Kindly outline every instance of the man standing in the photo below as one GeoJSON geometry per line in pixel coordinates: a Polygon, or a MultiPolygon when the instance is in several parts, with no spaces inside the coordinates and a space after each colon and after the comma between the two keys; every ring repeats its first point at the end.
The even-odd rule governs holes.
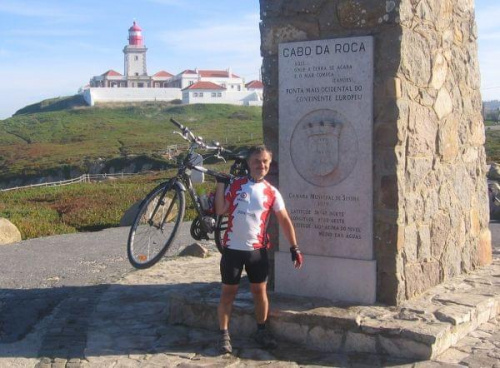
{"type": "Polygon", "coordinates": [[[242,271],[244,266],[250,282],[250,288],[254,301],[257,330],[254,338],[263,348],[275,348],[277,344],[273,336],[266,327],[269,307],[267,292],[267,279],[269,267],[267,249],[268,242],[266,229],[267,221],[272,209],[277,216],[278,222],[291,246],[290,250],[294,267],[301,268],[304,259],[298,248],[294,228],[288,213],[285,208],[283,198],[277,189],[264,180],[269,170],[272,159],[272,153],[264,146],[251,147],[248,153],[247,160],[249,171],[249,176],[235,178],[225,190],[224,180],[218,179],[215,201],[217,215],[228,214],[228,228],[223,240],[224,246],[224,252],[221,259],[220,268],[222,279],[222,290],[218,310],[219,324],[221,335],[219,343],[219,353],[231,353],[232,349],[230,337],[228,330],[233,303],[237,293],[242,271]]]}

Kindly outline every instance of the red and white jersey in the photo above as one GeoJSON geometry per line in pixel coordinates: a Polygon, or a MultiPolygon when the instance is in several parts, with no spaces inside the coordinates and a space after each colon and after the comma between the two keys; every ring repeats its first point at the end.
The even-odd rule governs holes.
{"type": "Polygon", "coordinates": [[[223,244],[230,249],[249,251],[266,247],[266,230],[267,220],[270,214],[271,208],[275,213],[285,208],[284,202],[282,197],[278,190],[266,181],[255,182],[248,177],[239,177],[234,180],[226,190],[225,196],[225,200],[230,203],[228,219],[228,228],[224,236],[223,244]]]}

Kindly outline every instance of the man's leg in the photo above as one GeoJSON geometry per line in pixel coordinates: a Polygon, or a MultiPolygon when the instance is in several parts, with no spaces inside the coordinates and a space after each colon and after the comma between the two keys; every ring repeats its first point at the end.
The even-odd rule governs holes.
{"type": "Polygon", "coordinates": [[[232,348],[231,341],[229,331],[229,324],[233,303],[238,289],[238,285],[234,285],[222,284],[222,288],[220,300],[218,307],[218,313],[220,332],[220,336],[218,344],[219,353],[223,354],[232,353],[232,348]]]}
{"type": "Polygon", "coordinates": [[[253,297],[255,308],[255,312],[256,320],[258,324],[264,324],[267,319],[269,304],[267,293],[267,282],[263,282],[261,283],[251,283],[250,287],[253,297]]]}
{"type": "Polygon", "coordinates": [[[232,310],[233,303],[237,293],[238,289],[238,285],[234,285],[222,284],[222,288],[220,300],[218,307],[218,311],[219,325],[220,330],[228,330],[229,326],[229,322],[232,310]]]}
{"type": "Polygon", "coordinates": [[[251,283],[251,291],[253,296],[255,308],[255,312],[257,324],[257,330],[255,337],[256,342],[264,348],[273,349],[277,347],[277,343],[274,337],[270,331],[266,328],[267,316],[268,318],[269,303],[267,293],[267,282],[261,283],[251,283]]]}

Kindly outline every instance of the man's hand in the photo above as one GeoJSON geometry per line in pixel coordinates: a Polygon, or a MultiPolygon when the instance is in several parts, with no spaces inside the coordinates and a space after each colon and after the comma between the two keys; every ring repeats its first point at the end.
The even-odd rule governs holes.
{"type": "Polygon", "coordinates": [[[229,175],[225,174],[220,174],[216,176],[216,180],[218,184],[219,183],[229,184],[230,182],[231,177],[229,175]]]}
{"type": "Polygon", "coordinates": [[[300,269],[302,266],[304,259],[303,255],[297,246],[290,248],[292,262],[294,263],[294,267],[298,269],[300,269]]]}

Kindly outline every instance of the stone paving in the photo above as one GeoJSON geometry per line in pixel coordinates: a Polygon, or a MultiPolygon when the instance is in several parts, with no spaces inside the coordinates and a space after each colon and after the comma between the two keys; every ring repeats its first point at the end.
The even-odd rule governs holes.
{"type": "MultiPolygon", "coordinates": [[[[62,301],[49,316],[44,317],[33,331],[25,331],[23,340],[0,345],[0,367],[166,367],[258,367],[262,366],[283,367],[368,367],[385,366],[420,367],[500,367],[500,319],[496,317],[481,325],[438,356],[430,360],[411,359],[386,355],[352,352],[335,353],[307,348],[305,344],[298,344],[281,339],[278,349],[267,351],[259,349],[249,336],[233,337],[234,351],[232,355],[219,356],[213,346],[218,334],[212,329],[204,329],[169,323],[173,319],[172,314],[182,315],[181,311],[190,306],[182,304],[182,297],[196,297],[203,294],[206,289],[218,289],[218,254],[212,251],[209,258],[182,257],[165,260],[148,270],[134,271],[113,285],[98,285],[66,291],[70,296],[62,301]]],[[[498,297],[498,287],[500,280],[500,263],[498,252],[493,265],[468,276],[457,278],[427,293],[420,299],[397,308],[385,307],[389,311],[406,318],[408,323],[416,323],[415,318],[436,316],[435,311],[428,311],[424,302],[438,295],[447,295],[448,306],[460,306],[461,301],[453,296],[473,295],[474,289],[490,290],[491,297],[498,297]]],[[[247,287],[243,284],[236,306],[244,311],[249,294],[247,287]]],[[[276,306],[272,304],[274,320],[278,314],[276,306]]],[[[248,316],[248,326],[253,324],[252,318],[248,316]]],[[[367,307],[380,311],[380,307],[367,307]]]]}

